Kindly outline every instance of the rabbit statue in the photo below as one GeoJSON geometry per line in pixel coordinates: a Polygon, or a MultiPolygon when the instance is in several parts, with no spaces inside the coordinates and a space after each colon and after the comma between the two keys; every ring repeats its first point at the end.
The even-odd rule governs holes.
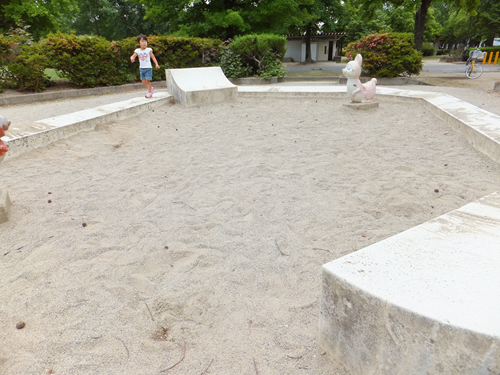
{"type": "Polygon", "coordinates": [[[0,115],[0,162],[1,162],[8,150],[8,145],[1,140],[1,138],[6,134],[3,132],[7,131],[11,123],[11,122],[4,117],[4,116],[0,115]]]}
{"type": "Polygon", "coordinates": [[[344,69],[342,69],[343,74],[348,78],[347,83],[347,93],[349,98],[355,103],[368,102],[373,100],[375,95],[377,79],[373,78],[368,82],[363,85],[359,79],[361,73],[362,61],[362,56],[359,54],[357,54],[354,60],[349,62],[344,69]]]}

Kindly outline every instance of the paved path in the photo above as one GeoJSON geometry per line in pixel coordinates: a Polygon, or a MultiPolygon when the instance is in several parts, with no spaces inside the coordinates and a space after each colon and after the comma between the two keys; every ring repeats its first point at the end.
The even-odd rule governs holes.
{"type": "MultiPolygon", "coordinates": [[[[329,61],[330,62],[317,62],[312,64],[296,63],[284,63],[289,72],[301,72],[316,69],[341,72],[347,62],[337,63],[329,61]]],[[[423,72],[440,73],[448,74],[449,73],[458,73],[463,74],[465,70],[465,62],[450,63],[440,62],[436,60],[424,60],[423,72]]],[[[495,65],[481,64],[484,72],[500,72],[500,65],[495,65]]]]}

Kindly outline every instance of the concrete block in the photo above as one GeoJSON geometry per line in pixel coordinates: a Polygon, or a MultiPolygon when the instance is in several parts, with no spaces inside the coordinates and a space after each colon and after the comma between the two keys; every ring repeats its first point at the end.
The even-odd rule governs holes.
{"type": "MultiPolygon", "coordinates": [[[[107,94],[125,92],[144,88],[143,83],[137,83],[135,84],[127,84],[116,86],[111,86],[83,89],[74,89],[50,92],[9,96],[4,96],[0,97],[0,106],[9,105],[29,104],[35,102],[40,102],[54,100],[64,99],[107,94]]],[[[152,82],[152,86],[159,89],[165,89],[166,85],[165,81],[152,82]]]]}
{"type": "Polygon", "coordinates": [[[495,82],[493,87],[493,91],[495,91],[500,92],[500,82],[495,82]]]}
{"type": "Polygon", "coordinates": [[[375,101],[372,101],[370,102],[356,103],[352,102],[343,104],[343,106],[345,106],[354,109],[363,110],[367,110],[377,108],[379,107],[379,102],[375,101]]]}
{"type": "Polygon", "coordinates": [[[167,84],[168,91],[174,96],[176,102],[181,104],[186,107],[222,102],[226,102],[236,100],[238,93],[238,88],[230,82],[225,76],[220,67],[208,67],[205,68],[170,69],[166,70],[167,84]]]}
{"type": "Polygon", "coordinates": [[[3,189],[0,189],[0,224],[4,223],[4,222],[8,221],[10,212],[11,203],[9,195],[7,191],[3,189]]]}
{"type": "Polygon", "coordinates": [[[500,374],[500,250],[500,193],[498,192],[392,237],[329,263],[323,266],[319,338],[319,345],[354,374],[406,374],[500,374]]]}

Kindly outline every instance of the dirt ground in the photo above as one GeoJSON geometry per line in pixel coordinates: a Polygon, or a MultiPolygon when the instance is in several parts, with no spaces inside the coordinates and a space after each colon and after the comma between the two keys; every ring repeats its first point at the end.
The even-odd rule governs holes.
{"type": "MultiPolygon", "coordinates": [[[[348,375],[341,363],[334,363],[317,345],[319,304],[322,264],[362,248],[496,191],[500,182],[500,167],[472,147],[466,140],[418,104],[409,107],[404,103],[381,101],[379,110],[354,112],[343,106],[343,99],[303,98],[264,100],[251,98],[194,109],[169,104],[128,119],[98,126],[94,132],[81,133],[5,162],[0,167],[0,184],[9,191],[13,202],[10,221],[0,226],[0,373],[9,375],[50,374],[167,374],[348,375]],[[18,321],[26,322],[24,329],[15,329],[18,321]]],[[[481,87],[415,86],[410,88],[448,92],[498,114],[500,94],[481,87]]],[[[2,108],[17,118],[74,110],[103,100],[99,97],[2,108]]],[[[465,80],[468,86],[478,81],[465,80]]],[[[427,76],[420,79],[444,79],[427,76]]]]}

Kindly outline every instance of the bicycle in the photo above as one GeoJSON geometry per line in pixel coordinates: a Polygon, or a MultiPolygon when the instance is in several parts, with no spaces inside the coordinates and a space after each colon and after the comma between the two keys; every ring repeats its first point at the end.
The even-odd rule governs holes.
{"type": "Polygon", "coordinates": [[[483,69],[481,65],[475,63],[479,62],[477,61],[482,61],[484,57],[484,53],[478,48],[477,48],[469,53],[469,57],[467,61],[465,66],[466,68],[465,73],[466,77],[472,79],[476,79],[480,77],[483,73],[483,69]]]}

